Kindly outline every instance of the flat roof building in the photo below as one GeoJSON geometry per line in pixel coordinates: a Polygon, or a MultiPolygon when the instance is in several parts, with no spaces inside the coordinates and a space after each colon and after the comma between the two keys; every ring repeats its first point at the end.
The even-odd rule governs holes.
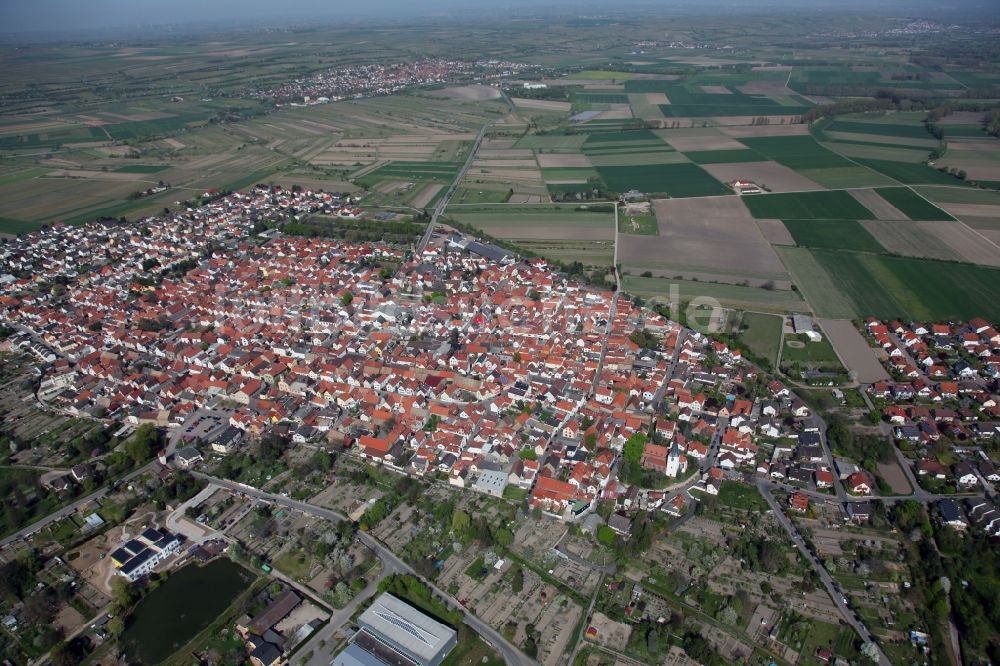
{"type": "Polygon", "coordinates": [[[456,630],[433,619],[391,594],[383,592],[357,620],[360,630],[349,647],[339,654],[333,662],[333,666],[410,666],[438,666],[458,642],[456,630]]]}

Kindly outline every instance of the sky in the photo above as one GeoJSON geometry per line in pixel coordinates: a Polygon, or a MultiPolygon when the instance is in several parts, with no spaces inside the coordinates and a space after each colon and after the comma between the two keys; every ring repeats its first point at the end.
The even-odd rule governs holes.
{"type": "MultiPolygon", "coordinates": [[[[592,13],[603,8],[611,12],[624,8],[621,0],[395,0],[203,0],[0,0],[0,33],[17,33],[124,29],[172,24],[197,25],[224,23],[236,26],[273,25],[366,21],[377,19],[389,22],[417,17],[430,18],[446,18],[450,16],[470,16],[478,11],[503,12],[544,11],[572,14],[592,13]]],[[[788,7],[813,8],[824,5],[835,6],[842,9],[849,6],[875,8],[888,12],[931,10],[943,4],[935,0],[749,0],[631,0],[634,4],[671,10],[708,10],[726,6],[748,8],[788,7]]],[[[953,9],[958,5],[988,7],[993,4],[1000,6],[999,0],[952,0],[946,4],[953,9]]]]}

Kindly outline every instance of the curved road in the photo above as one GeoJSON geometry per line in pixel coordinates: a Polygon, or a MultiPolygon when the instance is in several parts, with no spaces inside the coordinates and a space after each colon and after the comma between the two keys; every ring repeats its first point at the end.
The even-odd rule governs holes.
{"type": "MultiPolygon", "coordinates": [[[[422,577],[375,538],[366,532],[359,531],[357,535],[360,541],[373,551],[384,563],[384,574],[399,573],[408,573],[418,578],[451,607],[463,612],[466,624],[502,655],[508,666],[529,666],[536,663],[504,638],[495,630],[459,604],[457,600],[422,577]]],[[[348,520],[346,516],[326,508],[261,491],[249,486],[218,478],[198,472],[192,472],[193,476],[203,479],[213,484],[254,498],[266,500],[281,506],[336,522],[348,520]]]]}

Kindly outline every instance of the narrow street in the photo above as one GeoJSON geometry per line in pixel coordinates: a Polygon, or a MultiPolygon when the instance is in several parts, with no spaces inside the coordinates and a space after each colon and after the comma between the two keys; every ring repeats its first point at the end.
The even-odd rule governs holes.
{"type": "Polygon", "coordinates": [[[801,554],[813,567],[845,622],[855,630],[864,642],[873,642],[878,650],[880,666],[891,666],[891,663],[878,644],[871,640],[868,630],[861,622],[856,614],[846,602],[846,597],[839,592],[832,577],[819,560],[806,546],[804,541],[791,521],[771,493],[768,484],[757,482],[758,490],[770,507],[775,517],[786,531],[801,554]]]}

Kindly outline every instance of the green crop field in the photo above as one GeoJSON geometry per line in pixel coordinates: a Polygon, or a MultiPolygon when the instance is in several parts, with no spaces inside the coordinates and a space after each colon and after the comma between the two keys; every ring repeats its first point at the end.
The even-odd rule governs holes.
{"type": "Polygon", "coordinates": [[[706,93],[693,84],[680,84],[671,82],[640,80],[630,80],[625,83],[625,90],[629,93],[661,92],[666,94],[671,103],[658,105],[665,117],[751,116],[786,115],[802,115],[812,106],[805,99],[789,100],[795,104],[783,104],[775,99],[762,95],[747,95],[734,86],[727,86],[729,93],[706,93]]]}
{"type": "Polygon", "coordinates": [[[730,193],[728,189],[695,164],[688,163],[627,166],[602,166],[597,169],[602,179],[612,191],[625,192],[634,189],[644,192],[666,193],[673,197],[691,197],[721,195],[730,193]]]}
{"type": "Polygon", "coordinates": [[[747,312],[742,316],[741,327],[738,339],[740,343],[746,346],[756,356],[767,359],[773,363],[776,358],[781,341],[783,324],[781,317],[773,315],[751,312],[747,312]]]}
{"type": "Polygon", "coordinates": [[[659,297],[668,299],[671,295],[671,285],[676,285],[678,295],[683,302],[699,297],[715,298],[723,304],[753,309],[761,309],[778,312],[804,312],[809,308],[797,292],[789,290],[769,289],[725,284],[626,275],[622,282],[623,290],[630,294],[650,298],[659,297]]]}
{"type": "Polygon", "coordinates": [[[934,203],[951,204],[976,204],[1000,206],[1000,192],[970,188],[962,188],[931,186],[913,188],[921,195],[934,203]]]}
{"type": "Polygon", "coordinates": [[[912,220],[919,221],[953,220],[954,218],[907,187],[895,187],[891,188],[879,188],[875,190],[879,196],[887,201],[912,220]]]}
{"type": "Polygon", "coordinates": [[[634,77],[636,73],[617,71],[591,70],[585,70],[585,71],[574,73],[567,78],[585,80],[619,80],[624,81],[634,77]]]}
{"type": "Polygon", "coordinates": [[[611,93],[613,92],[604,93],[589,91],[576,93],[573,96],[574,102],[582,104],[628,104],[629,101],[627,95],[620,93],[611,93]]]}
{"type": "Polygon", "coordinates": [[[839,291],[835,280],[823,267],[809,249],[791,246],[773,246],[799,290],[817,315],[837,319],[851,319],[859,316],[853,304],[847,296],[839,291]]]}
{"type": "Polygon", "coordinates": [[[906,185],[929,184],[961,185],[965,182],[949,174],[941,172],[924,164],[918,164],[874,159],[856,158],[857,162],[906,185]]]}
{"type": "Polygon", "coordinates": [[[756,162],[769,161],[766,156],[752,149],[731,149],[727,150],[717,150],[686,152],[685,155],[692,161],[697,164],[735,163],[748,162],[756,162]]]}
{"type": "Polygon", "coordinates": [[[0,218],[0,234],[19,235],[17,234],[28,233],[40,229],[44,224],[40,222],[33,222],[8,218],[0,218]]]}
{"type": "Polygon", "coordinates": [[[995,298],[1000,289],[1000,269],[958,263],[830,250],[811,250],[812,254],[829,275],[837,276],[837,288],[853,302],[855,311],[883,318],[899,317],[918,321],[965,320],[978,316],[991,320],[1000,319],[1000,299],[995,298]]]}
{"type": "Polygon", "coordinates": [[[147,165],[138,164],[134,165],[125,165],[114,169],[115,172],[124,173],[134,173],[153,174],[171,168],[167,165],[147,165]]]}
{"type": "Polygon", "coordinates": [[[577,152],[590,135],[586,134],[552,134],[550,135],[526,135],[520,138],[515,145],[516,148],[522,149],[549,150],[557,152],[577,152]]]}
{"type": "Polygon", "coordinates": [[[818,248],[845,249],[869,252],[884,252],[884,248],[877,241],[860,223],[854,220],[814,220],[784,220],[783,222],[799,246],[818,248]]]}
{"type": "Polygon", "coordinates": [[[811,136],[785,136],[783,137],[761,137],[741,139],[741,142],[769,158],[795,170],[806,169],[822,169],[854,166],[850,161],[825,148],[814,140],[811,136]]]}
{"type": "Polygon", "coordinates": [[[369,186],[380,181],[394,180],[433,182],[448,183],[452,181],[462,165],[457,162],[413,162],[395,161],[387,165],[380,167],[358,179],[358,183],[369,186]]]}
{"type": "Polygon", "coordinates": [[[792,192],[787,193],[752,195],[741,199],[756,219],[818,219],[837,220],[846,219],[861,220],[874,219],[874,215],[847,192],[835,191],[792,192]]]}
{"type": "Polygon", "coordinates": [[[829,131],[868,134],[891,137],[918,139],[933,139],[923,124],[906,124],[863,122],[838,119],[826,126],[825,130],[829,131]]]}

